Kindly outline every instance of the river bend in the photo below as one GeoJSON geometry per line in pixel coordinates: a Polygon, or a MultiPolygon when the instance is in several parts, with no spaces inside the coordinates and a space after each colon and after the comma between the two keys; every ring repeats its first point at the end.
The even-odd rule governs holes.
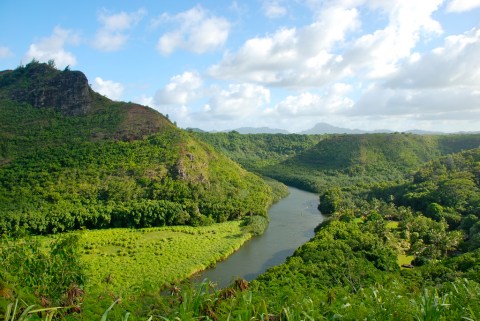
{"type": "Polygon", "coordinates": [[[292,255],[297,248],[314,236],[314,228],[325,219],[318,210],[318,195],[289,187],[290,195],[271,206],[268,212],[270,220],[269,226],[263,235],[251,239],[238,250],[224,261],[220,262],[213,268],[206,270],[195,277],[194,281],[198,282],[206,278],[214,282],[220,287],[225,287],[235,278],[240,277],[251,280],[271,267],[283,263],[288,256],[292,255]]]}

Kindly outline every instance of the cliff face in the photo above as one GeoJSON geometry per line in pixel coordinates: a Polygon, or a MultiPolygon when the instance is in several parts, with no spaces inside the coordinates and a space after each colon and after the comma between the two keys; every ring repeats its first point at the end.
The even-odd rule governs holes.
{"type": "Polygon", "coordinates": [[[3,75],[3,80],[0,87],[12,87],[8,91],[7,97],[14,101],[22,103],[27,103],[37,108],[53,107],[65,115],[84,115],[92,108],[92,96],[86,76],[82,72],[66,70],[64,71],[59,71],[49,65],[36,63],[31,63],[25,67],[15,70],[3,75]]]}
{"type": "Polygon", "coordinates": [[[17,135],[28,136],[32,141],[40,138],[37,130],[43,130],[53,123],[60,124],[70,123],[69,116],[76,116],[75,124],[76,138],[82,132],[86,140],[91,139],[95,140],[110,139],[129,141],[141,139],[145,136],[171,129],[175,127],[171,122],[160,113],[148,107],[132,103],[115,102],[97,93],[90,88],[86,77],[82,72],[66,70],[62,71],[56,69],[50,64],[32,62],[14,70],[0,71],[0,156],[2,152],[1,135],[17,135]],[[22,108],[31,109],[37,109],[35,118],[28,120],[21,115],[16,115],[13,110],[17,109],[17,114],[21,113],[22,108]],[[42,114],[48,107],[58,111],[58,122],[52,122],[48,113],[42,114]],[[34,123],[43,125],[39,127],[35,127],[34,123]],[[19,128],[25,129],[23,133],[19,128]]]}

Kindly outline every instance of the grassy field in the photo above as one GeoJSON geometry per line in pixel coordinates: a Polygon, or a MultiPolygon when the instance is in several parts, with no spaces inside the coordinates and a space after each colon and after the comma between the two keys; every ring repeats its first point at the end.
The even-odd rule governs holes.
{"type": "Polygon", "coordinates": [[[251,237],[251,233],[244,233],[238,221],[217,224],[205,227],[190,227],[186,226],[139,229],[116,229],[85,231],[82,238],[83,254],[82,258],[88,268],[88,287],[115,293],[132,293],[140,291],[158,289],[173,282],[181,280],[222,260],[235,251],[246,241],[251,237]]]}

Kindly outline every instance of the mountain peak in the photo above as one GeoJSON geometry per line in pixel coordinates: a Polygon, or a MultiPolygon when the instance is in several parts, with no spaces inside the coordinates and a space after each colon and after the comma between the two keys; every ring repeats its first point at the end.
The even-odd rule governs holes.
{"type": "Polygon", "coordinates": [[[88,113],[92,106],[92,93],[85,75],[79,71],[70,71],[68,68],[63,71],[55,69],[52,64],[46,64],[33,61],[24,67],[20,67],[14,70],[5,72],[0,75],[0,97],[9,99],[21,103],[27,103],[36,108],[42,108],[53,107],[64,115],[83,115],[88,113]]]}
{"type": "Polygon", "coordinates": [[[365,131],[354,129],[343,128],[334,126],[327,123],[317,123],[314,127],[308,130],[302,132],[299,134],[360,134],[365,133],[365,131]]]}

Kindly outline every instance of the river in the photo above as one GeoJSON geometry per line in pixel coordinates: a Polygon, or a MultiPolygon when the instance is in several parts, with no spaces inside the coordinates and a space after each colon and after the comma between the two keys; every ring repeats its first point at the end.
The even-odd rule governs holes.
{"type": "Polygon", "coordinates": [[[250,281],[270,267],[283,263],[288,256],[292,255],[297,248],[314,236],[314,228],[325,219],[317,209],[319,201],[318,195],[289,187],[289,195],[271,207],[268,212],[270,220],[270,224],[264,234],[253,238],[245,244],[236,252],[224,261],[220,262],[214,267],[205,271],[194,277],[193,282],[199,282],[206,278],[214,282],[220,287],[224,287],[230,284],[235,278],[240,277],[250,281]]]}

